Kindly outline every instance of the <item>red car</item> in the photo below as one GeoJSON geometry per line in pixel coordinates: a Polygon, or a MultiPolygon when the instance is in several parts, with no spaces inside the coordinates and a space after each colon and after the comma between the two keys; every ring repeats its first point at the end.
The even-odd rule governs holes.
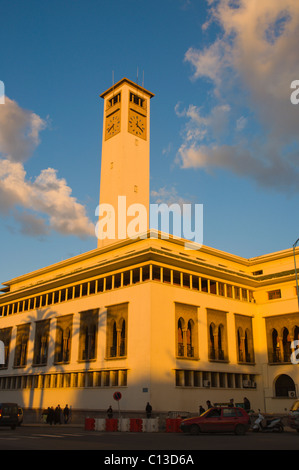
{"type": "Polygon", "coordinates": [[[200,416],[186,419],[181,422],[180,428],[184,433],[199,434],[199,432],[233,432],[238,435],[244,435],[250,426],[250,418],[246,411],[239,407],[214,407],[209,409],[200,416]]]}

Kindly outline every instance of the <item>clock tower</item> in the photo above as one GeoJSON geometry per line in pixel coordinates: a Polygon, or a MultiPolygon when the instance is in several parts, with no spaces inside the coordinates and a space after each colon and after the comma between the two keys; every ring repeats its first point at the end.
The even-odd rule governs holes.
{"type": "Polygon", "coordinates": [[[147,217],[147,231],[149,227],[149,211],[150,147],[149,143],[150,131],[150,99],[155,95],[128,79],[124,78],[100,95],[104,100],[103,132],[102,143],[100,196],[98,234],[98,248],[128,238],[127,224],[132,218],[135,206],[132,204],[140,204],[146,209],[147,217]],[[127,210],[131,214],[127,217],[127,210]],[[126,218],[126,228],[124,225],[126,218]]]}

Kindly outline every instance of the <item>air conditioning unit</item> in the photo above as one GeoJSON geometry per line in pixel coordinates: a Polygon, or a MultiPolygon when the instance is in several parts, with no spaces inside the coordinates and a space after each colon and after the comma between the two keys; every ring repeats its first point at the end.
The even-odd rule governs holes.
{"type": "Polygon", "coordinates": [[[243,380],[243,387],[247,388],[252,386],[252,384],[250,380],[243,380]]]}
{"type": "Polygon", "coordinates": [[[295,398],[296,396],[296,392],[294,391],[288,391],[288,394],[289,398],[295,398]]]}
{"type": "Polygon", "coordinates": [[[210,387],[210,381],[208,380],[204,380],[203,382],[203,386],[206,387],[210,387]]]}

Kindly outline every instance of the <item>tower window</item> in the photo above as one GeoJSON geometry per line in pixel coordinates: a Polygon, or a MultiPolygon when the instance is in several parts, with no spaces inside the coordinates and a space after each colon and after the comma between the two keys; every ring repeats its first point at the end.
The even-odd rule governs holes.
{"type": "Polygon", "coordinates": [[[114,96],[109,100],[108,101],[108,107],[111,107],[117,104],[118,103],[120,103],[121,99],[121,95],[119,92],[118,94],[114,96]]]}
{"type": "Polygon", "coordinates": [[[145,101],[144,99],[143,99],[131,92],[130,95],[130,102],[131,102],[141,107],[144,107],[145,101]]]}

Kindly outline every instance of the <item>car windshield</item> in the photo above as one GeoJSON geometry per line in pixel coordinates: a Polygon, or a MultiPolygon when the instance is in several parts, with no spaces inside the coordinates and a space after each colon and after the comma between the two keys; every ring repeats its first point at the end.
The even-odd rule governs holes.
{"type": "Polygon", "coordinates": [[[203,416],[207,418],[218,417],[221,415],[221,409],[219,408],[211,408],[213,409],[208,409],[204,414],[200,415],[203,416]]]}
{"type": "Polygon", "coordinates": [[[299,408],[299,400],[297,400],[292,406],[290,411],[297,411],[299,408]]]}

